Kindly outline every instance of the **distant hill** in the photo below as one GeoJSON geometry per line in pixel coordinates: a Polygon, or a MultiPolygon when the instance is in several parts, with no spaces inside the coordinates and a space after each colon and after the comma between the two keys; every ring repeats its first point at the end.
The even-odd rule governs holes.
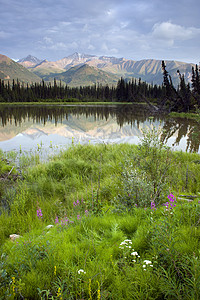
{"type": "Polygon", "coordinates": [[[0,79],[7,81],[17,80],[17,78],[20,82],[29,83],[40,82],[41,80],[42,79],[32,72],[31,72],[21,65],[16,62],[15,62],[8,57],[4,55],[0,54],[0,79]]]}
{"type": "MultiPolygon", "coordinates": [[[[132,78],[140,78],[144,81],[155,84],[162,84],[163,78],[161,63],[161,60],[150,59],[146,59],[138,61],[130,60],[124,58],[120,58],[103,56],[97,56],[93,55],[81,54],[77,52],[73,54],[56,61],[51,62],[46,60],[42,61],[34,66],[31,67],[30,70],[43,79],[48,80],[57,74],[63,73],[61,77],[65,77],[69,75],[65,71],[78,66],[87,65],[108,73],[113,74],[117,77],[132,78]]],[[[170,60],[165,60],[167,70],[171,76],[175,86],[179,83],[179,79],[177,73],[177,69],[184,75],[187,82],[190,82],[191,78],[191,71],[193,64],[178,61],[170,60]]],[[[71,84],[75,83],[77,85],[83,85],[85,81],[78,82],[76,78],[73,82],[71,78],[71,84]]],[[[27,62],[23,61],[24,67],[27,62]]],[[[71,76],[76,69],[73,70],[71,76]]],[[[107,73],[101,73],[105,75],[107,73]]]]}
{"type": "Polygon", "coordinates": [[[116,85],[119,79],[119,76],[113,75],[115,74],[105,72],[99,69],[94,67],[90,67],[89,65],[85,64],[81,65],[79,65],[59,74],[52,74],[43,77],[45,81],[53,81],[55,77],[56,80],[60,80],[68,85],[72,87],[80,86],[80,85],[84,86],[98,84],[98,83],[104,85],[108,84],[109,85],[116,85]]]}

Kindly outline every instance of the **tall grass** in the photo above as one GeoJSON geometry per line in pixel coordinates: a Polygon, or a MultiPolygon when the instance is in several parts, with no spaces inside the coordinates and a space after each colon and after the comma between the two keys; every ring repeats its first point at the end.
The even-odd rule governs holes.
{"type": "Polygon", "coordinates": [[[171,151],[160,144],[154,131],[154,137],[147,134],[140,146],[126,145],[96,145],[72,146],[66,151],[62,151],[45,163],[40,163],[39,158],[30,160],[22,155],[18,162],[21,168],[17,183],[9,179],[9,188],[3,185],[1,199],[6,205],[1,205],[0,226],[1,259],[0,278],[0,298],[5,299],[196,299],[200,298],[199,283],[200,277],[199,248],[200,232],[199,228],[200,218],[200,205],[197,198],[192,203],[178,199],[178,194],[199,195],[200,170],[199,155],[171,151]],[[21,236],[13,242],[8,236],[15,233],[21,236]],[[172,196],[166,197],[172,194],[176,196],[176,203],[172,196]]]}

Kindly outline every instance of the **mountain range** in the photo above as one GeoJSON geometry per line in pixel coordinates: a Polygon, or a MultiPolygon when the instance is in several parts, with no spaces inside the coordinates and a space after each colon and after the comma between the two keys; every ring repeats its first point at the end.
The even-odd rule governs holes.
{"type": "Polygon", "coordinates": [[[37,75],[25,68],[23,66],[9,58],[9,57],[0,54],[0,79],[4,79],[3,80],[12,82],[13,79],[16,80],[18,79],[20,82],[28,83],[33,82],[40,82],[41,80],[41,78],[37,76],[37,75]]]}
{"type": "MultiPolygon", "coordinates": [[[[7,71],[5,67],[5,56],[0,55],[0,78],[6,80],[11,79],[15,74],[15,78],[18,74],[18,80],[26,82],[37,82],[42,80],[49,82],[53,82],[54,78],[71,86],[90,85],[99,83],[103,85],[116,85],[120,77],[129,79],[134,78],[141,78],[141,80],[150,83],[162,85],[163,78],[161,60],[149,59],[145,59],[138,61],[131,60],[123,58],[82,54],[76,52],[73,54],[56,61],[42,60],[30,55],[24,58],[19,60],[16,63],[8,58],[9,64],[7,62],[7,71]],[[8,64],[15,68],[15,72],[11,73],[11,68],[8,68],[8,64]],[[22,69],[16,70],[17,65],[22,69]],[[2,57],[4,57],[4,61],[2,63],[2,57]],[[26,77],[22,76],[23,73],[26,77]]],[[[185,76],[186,82],[191,82],[191,72],[193,64],[172,60],[165,61],[167,71],[168,71],[172,78],[174,85],[177,86],[179,82],[177,71],[178,70],[185,76]]]]}

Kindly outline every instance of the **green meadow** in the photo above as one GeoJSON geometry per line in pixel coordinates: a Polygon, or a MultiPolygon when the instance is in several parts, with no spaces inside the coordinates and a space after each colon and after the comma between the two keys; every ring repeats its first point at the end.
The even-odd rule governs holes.
{"type": "Polygon", "coordinates": [[[189,299],[200,299],[200,155],[195,153],[174,152],[162,144],[158,137],[158,132],[154,131],[144,133],[144,138],[139,146],[124,144],[74,145],[44,162],[40,158],[39,154],[30,155],[21,153],[18,156],[14,153],[1,153],[0,168],[0,193],[1,197],[0,220],[0,299],[116,299],[189,299]],[[13,234],[20,235],[14,241],[8,237],[13,234]]]}

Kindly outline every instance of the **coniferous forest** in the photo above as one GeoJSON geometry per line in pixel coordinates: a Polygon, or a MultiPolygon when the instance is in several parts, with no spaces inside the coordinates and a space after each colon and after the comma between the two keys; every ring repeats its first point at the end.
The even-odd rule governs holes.
{"type": "Polygon", "coordinates": [[[198,66],[192,69],[192,74],[191,85],[185,82],[184,74],[181,74],[177,69],[177,76],[179,76],[179,84],[177,88],[174,87],[171,77],[166,69],[165,62],[162,60],[163,82],[162,86],[154,85],[134,79],[128,81],[122,78],[119,80],[116,87],[104,86],[97,84],[90,86],[70,87],[67,85],[64,86],[61,81],[57,82],[54,78],[54,84],[45,82],[29,84],[25,85],[18,80],[10,82],[6,82],[0,79],[0,102],[70,102],[96,102],[100,101],[109,102],[146,102],[150,105],[156,105],[158,110],[162,110],[184,112],[195,111],[200,105],[200,79],[198,66]]]}

